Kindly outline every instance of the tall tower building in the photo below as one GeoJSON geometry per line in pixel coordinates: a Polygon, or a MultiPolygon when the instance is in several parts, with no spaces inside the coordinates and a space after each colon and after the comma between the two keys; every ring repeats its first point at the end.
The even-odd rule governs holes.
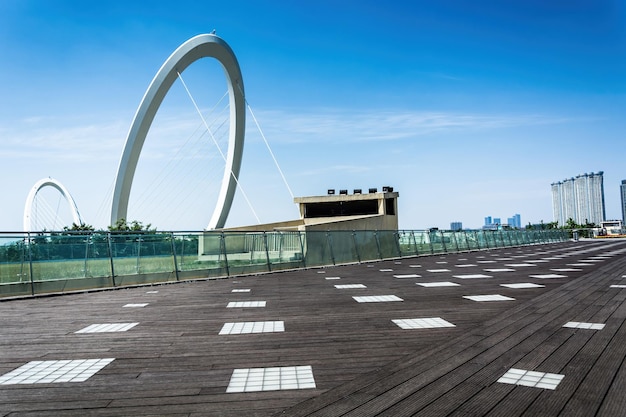
{"type": "Polygon", "coordinates": [[[622,180],[620,187],[621,202],[622,216],[622,221],[625,226],[626,224],[626,180],[622,180]]]}
{"type": "Polygon", "coordinates": [[[551,184],[553,205],[553,213],[554,219],[560,226],[565,225],[568,219],[573,219],[577,224],[594,223],[599,225],[601,221],[605,220],[605,209],[603,179],[603,171],[595,173],[587,173],[568,179],[551,184]]]}

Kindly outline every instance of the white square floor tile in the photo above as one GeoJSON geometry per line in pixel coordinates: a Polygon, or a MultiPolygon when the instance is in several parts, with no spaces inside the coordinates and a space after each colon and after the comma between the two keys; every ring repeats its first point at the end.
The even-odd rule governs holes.
{"type": "Polygon", "coordinates": [[[517,270],[510,268],[487,268],[489,269],[484,269],[485,272],[514,272],[517,270]]]}
{"type": "Polygon", "coordinates": [[[515,283],[511,284],[500,284],[500,286],[515,289],[539,288],[544,287],[546,286],[542,285],[531,283],[515,283]]]}
{"type": "Polygon", "coordinates": [[[530,263],[534,263],[532,264],[539,263],[546,263],[550,261],[544,259],[540,259],[538,260],[528,260],[525,262],[530,263]]]}
{"type": "Polygon", "coordinates": [[[583,266],[591,266],[595,264],[589,263],[573,263],[571,264],[567,264],[567,266],[572,266],[576,267],[583,266]]]}
{"type": "Polygon", "coordinates": [[[540,388],[555,390],[565,375],[541,372],[522,370],[520,369],[510,368],[497,382],[540,388]]]}
{"type": "Polygon", "coordinates": [[[417,278],[421,277],[421,275],[415,274],[401,274],[399,275],[393,275],[394,278],[401,279],[408,279],[417,278]]]}
{"type": "Polygon", "coordinates": [[[284,321],[260,321],[258,322],[243,322],[225,323],[219,333],[219,335],[234,335],[243,334],[262,333],[285,332],[284,321]]]}
{"type": "Polygon", "coordinates": [[[563,327],[580,329],[601,330],[605,327],[605,324],[601,323],[595,323],[575,322],[567,322],[563,327]]]}
{"type": "Polygon", "coordinates": [[[437,261],[436,264],[446,264],[449,262],[445,261],[437,261]]]}
{"type": "Polygon", "coordinates": [[[340,277],[336,276],[332,277],[327,277],[324,279],[329,280],[337,280],[341,279],[340,277]]]}
{"type": "Polygon", "coordinates": [[[150,290],[152,291],[147,291],[146,294],[155,294],[159,292],[158,290],[150,290]]]}
{"type": "Polygon", "coordinates": [[[496,301],[504,301],[515,300],[515,299],[510,297],[504,296],[497,294],[493,294],[495,295],[482,295],[468,296],[464,296],[462,297],[470,300],[479,302],[496,301]]]}
{"type": "Polygon", "coordinates": [[[506,264],[507,267],[517,268],[518,267],[536,267],[536,265],[532,263],[515,263],[511,264],[506,264]]]}
{"type": "Polygon", "coordinates": [[[409,265],[409,267],[414,268],[419,268],[423,267],[421,265],[413,264],[414,265],[409,265]]]}
{"type": "Polygon", "coordinates": [[[96,373],[114,360],[114,358],[105,358],[101,359],[62,360],[40,361],[32,361],[6,374],[0,376],[0,385],[21,384],[53,383],[70,382],[84,382],[96,373]]]}
{"type": "Polygon", "coordinates": [[[248,293],[252,290],[250,289],[234,289],[230,292],[235,293],[248,293]]]}
{"type": "Polygon", "coordinates": [[[240,301],[236,302],[229,302],[227,306],[227,308],[245,308],[262,307],[266,307],[266,301],[240,301]]]}
{"type": "Polygon", "coordinates": [[[491,278],[493,277],[489,275],[479,274],[464,274],[460,275],[453,275],[454,278],[465,279],[476,279],[487,278],[491,278]]]}
{"type": "Polygon", "coordinates": [[[435,317],[431,318],[426,318],[404,319],[395,319],[391,321],[403,329],[415,329],[436,328],[451,327],[455,327],[455,325],[439,317],[435,317]]]}
{"type": "Polygon", "coordinates": [[[571,272],[582,271],[582,269],[574,268],[552,268],[551,271],[560,272],[571,272]]]}
{"type": "Polygon", "coordinates": [[[493,260],[478,260],[477,263],[497,263],[497,261],[493,260]]]}
{"type": "Polygon", "coordinates": [[[530,275],[531,278],[544,279],[562,278],[566,278],[567,277],[566,275],[554,274],[540,274],[538,275],[530,275]]]}
{"type": "Polygon", "coordinates": [[[460,286],[460,284],[451,282],[432,282],[428,283],[417,283],[417,285],[419,285],[423,287],[443,287],[456,286],[460,286]]]}
{"type": "Polygon", "coordinates": [[[123,332],[128,330],[134,327],[140,323],[109,323],[107,324],[93,324],[75,332],[76,333],[91,333],[114,332],[123,332]]]}
{"type": "Polygon", "coordinates": [[[385,269],[381,269],[378,271],[383,272],[391,272],[394,270],[389,268],[383,268],[385,269]]]}
{"type": "Polygon", "coordinates": [[[321,270],[316,272],[319,274],[324,274],[327,272],[323,270],[321,270]]]}
{"type": "Polygon", "coordinates": [[[426,271],[433,273],[450,272],[450,270],[448,269],[429,269],[426,271]]]}
{"type": "Polygon", "coordinates": [[[610,288],[626,288],[626,285],[623,285],[618,284],[614,285],[610,285],[610,288]]]}
{"type": "Polygon", "coordinates": [[[588,258],[590,259],[586,259],[579,261],[585,263],[591,262],[589,263],[597,263],[602,262],[605,260],[603,259],[594,259],[588,258]]]}
{"type": "Polygon", "coordinates": [[[460,268],[472,267],[476,267],[478,265],[476,264],[458,264],[454,266],[460,268]]]}
{"type": "Polygon", "coordinates": [[[231,393],[267,391],[299,389],[309,389],[316,388],[311,366],[293,366],[289,367],[250,368],[234,369],[228,386],[226,392],[231,393]]]}
{"type": "Polygon", "coordinates": [[[361,284],[343,284],[339,285],[334,285],[335,288],[340,289],[362,289],[367,288],[365,285],[361,284]]]}
{"type": "Polygon", "coordinates": [[[146,306],[150,303],[131,303],[123,306],[125,308],[141,308],[146,306]]]}
{"type": "Polygon", "coordinates": [[[363,303],[384,302],[391,302],[402,301],[404,300],[394,295],[380,295],[376,296],[353,296],[352,298],[359,303],[363,303]]]}

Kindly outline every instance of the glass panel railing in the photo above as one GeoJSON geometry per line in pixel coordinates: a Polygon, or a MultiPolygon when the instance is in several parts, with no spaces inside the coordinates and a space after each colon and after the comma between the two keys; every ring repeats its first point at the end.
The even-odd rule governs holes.
{"type": "Polygon", "coordinates": [[[263,232],[245,233],[244,232],[223,233],[225,255],[227,262],[229,275],[235,275],[264,272],[269,272],[270,268],[267,249],[266,234],[263,232]]]}
{"type": "Polygon", "coordinates": [[[316,231],[312,232],[306,232],[304,241],[305,255],[305,263],[307,267],[312,267],[334,265],[335,263],[331,243],[332,236],[331,238],[330,232],[320,231],[316,231]]]}
{"type": "Polygon", "coordinates": [[[0,296],[28,295],[56,291],[65,291],[177,280],[181,279],[221,277],[296,268],[323,266],[420,255],[425,255],[563,241],[570,238],[567,230],[515,230],[441,231],[434,229],[427,231],[344,231],[276,232],[111,233],[107,232],[81,233],[69,232],[45,233],[0,233],[0,296]]]}
{"type": "Polygon", "coordinates": [[[32,295],[32,289],[30,272],[29,251],[28,239],[22,234],[6,234],[0,236],[0,292],[4,297],[13,296],[32,295]]]}
{"type": "Polygon", "coordinates": [[[305,268],[303,252],[303,241],[300,232],[276,232],[276,233],[266,233],[268,252],[271,270],[280,270],[298,268],[305,268]]]}
{"type": "Polygon", "coordinates": [[[434,253],[432,245],[430,239],[430,232],[426,231],[414,231],[412,233],[414,238],[417,251],[419,255],[430,255],[434,253]]]}
{"type": "Polygon", "coordinates": [[[341,264],[359,262],[360,256],[357,250],[357,245],[353,231],[332,231],[327,233],[334,264],[341,264]]]}
{"type": "Polygon", "coordinates": [[[468,242],[468,246],[469,250],[479,250],[482,248],[481,243],[479,239],[479,232],[477,231],[466,231],[466,238],[468,242]]]}
{"type": "Polygon", "coordinates": [[[358,250],[359,258],[361,262],[366,261],[380,260],[382,257],[380,250],[379,242],[377,236],[377,232],[373,231],[355,231],[353,235],[355,242],[355,246],[358,250]]]}
{"type": "Polygon", "coordinates": [[[401,257],[407,257],[420,255],[419,254],[417,247],[414,233],[410,231],[400,231],[397,233],[398,245],[401,257]]]}
{"type": "Polygon", "coordinates": [[[185,272],[182,276],[188,276],[192,277],[197,275],[202,274],[209,278],[220,277],[229,275],[227,254],[224,247],[225,241],[223,233],[217,232],[204,232],[197,235],[184,235],[179,238],[192,242],[197,238],[197,250],[194,257],[193,251],[189,248],[181,252],[186,256],[182,261],[184,268],[178,267],[185,272]]]}
{"type": "Polygon", "coordinates": [[[380,249],[381,257],[382,259],[399,258],[401,254],[398,241],[398,235],[396,231],[378,231],[376,235],[377,235],[378,244],[380,249]]]}

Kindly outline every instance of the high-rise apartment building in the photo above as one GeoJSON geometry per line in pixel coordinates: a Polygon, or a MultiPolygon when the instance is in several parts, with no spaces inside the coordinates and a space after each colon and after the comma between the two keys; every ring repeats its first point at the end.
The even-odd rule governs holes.
{"type": "Polygon", "coordinates": [[[514,214],[513,217],[507,218],[507,222],[510,227],[517,228],[521,228],[521,218],[520,214],[514,214]]]}
{"type": "Polygon", "coordinates": [[[577,224],[594,223],[599,225],[606,218],[605,209],[603,179],[603,171],[595,173],[587,173],[568,179],[551,184],[552,194],[554,220],[560,225],[565,225],[568,219],[573,219],[577,224]]]}
{"type": "Polygon", "coordinates": [[[462,222],[451,222],[450,225],[450,230],[455,231],[460,231],[463,229],[462,222]]]}
{"type": "Polygon", "coordinates": [[[619,186],[619,192],[622,197],[622,224],[626,224],[626,180],[622,180],[622,185],[619,186]]]}

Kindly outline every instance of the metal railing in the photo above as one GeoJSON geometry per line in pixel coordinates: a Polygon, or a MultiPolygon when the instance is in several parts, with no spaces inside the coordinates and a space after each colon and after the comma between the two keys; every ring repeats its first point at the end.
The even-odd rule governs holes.
{"type": "Polygon", "coordinates": [[[154,232],[130,233],[96,232],[84,233],[76,232],[0,233],[0,298],[115,287],[205,278],[221,278],[235,275],[254,274],[289,269],[317,267],[407,257],[450,253],[565,241],[570,237],[568,231],[560,230],[437,231],[337,231],[315,232],[154,232]]]}

